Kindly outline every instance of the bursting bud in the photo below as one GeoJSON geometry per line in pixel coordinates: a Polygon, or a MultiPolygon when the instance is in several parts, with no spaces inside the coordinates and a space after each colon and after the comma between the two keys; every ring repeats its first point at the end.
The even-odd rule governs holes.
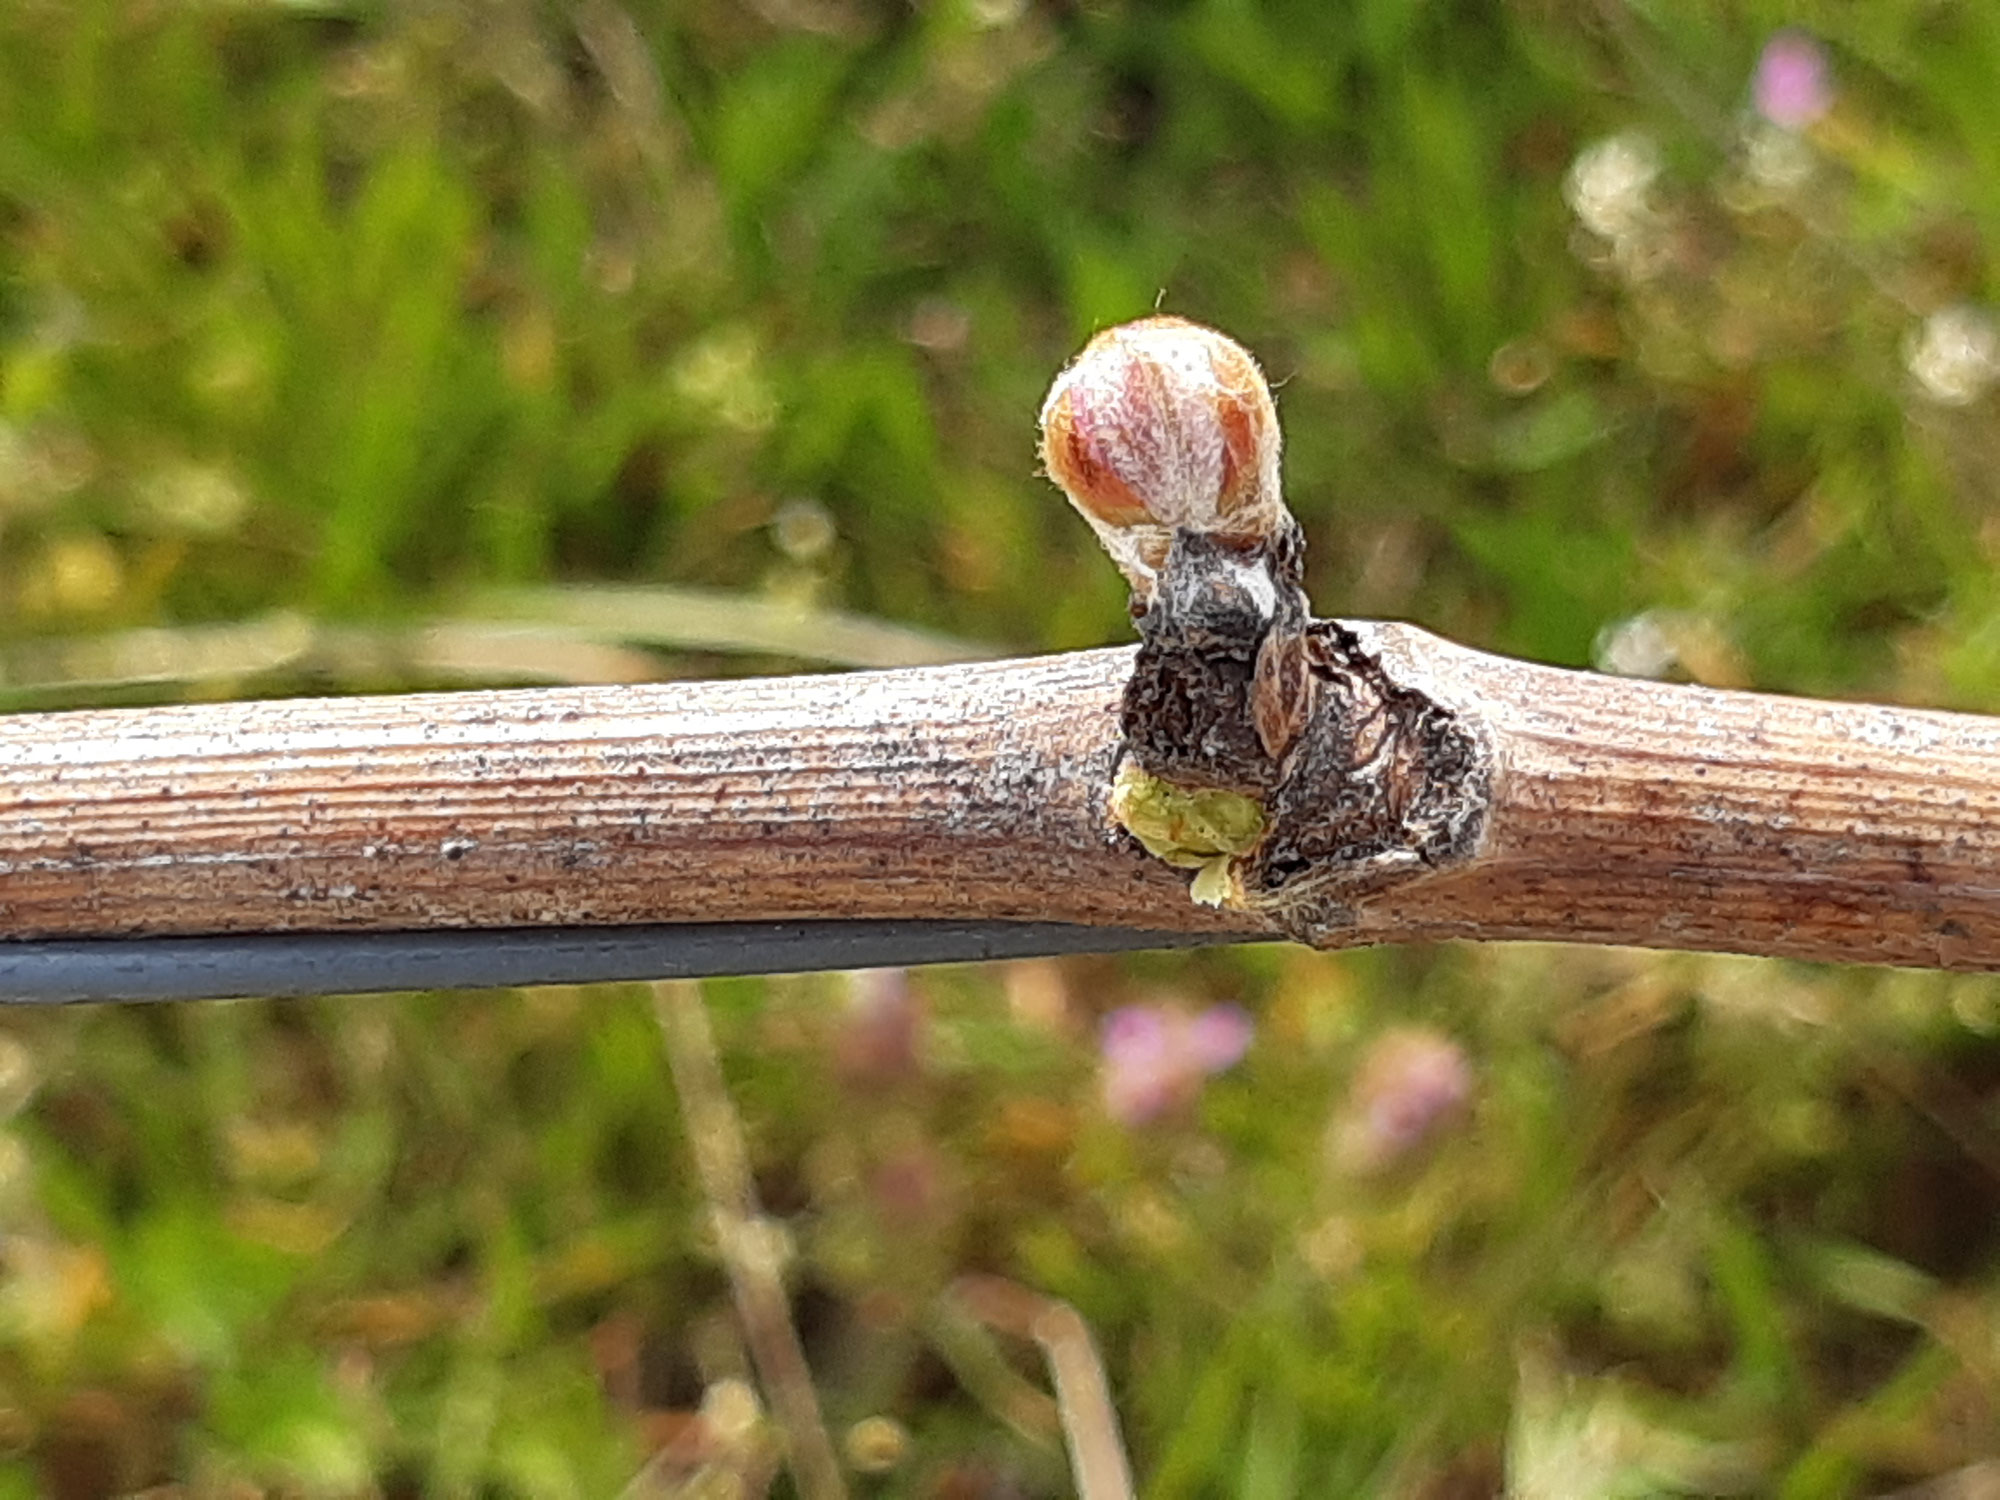
{"type": "Polygon", "coordinates": [[[1245,349],[1219,332],[1177,317],[1157,316],[1107,330],[1096,336],[1058,377],[1043,406],[1041,451],[1046,471],[1090,524],[1139,597],[1148,600],[1177,528],[1250,545],[1270,538],[1289,522],[1280,491],[1280,433],[1273,401],[1261,371],[1245,349]]]}

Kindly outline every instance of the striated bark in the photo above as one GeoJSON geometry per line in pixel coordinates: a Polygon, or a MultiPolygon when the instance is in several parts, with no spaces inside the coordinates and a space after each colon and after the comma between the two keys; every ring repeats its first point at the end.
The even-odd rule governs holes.
{"type": "Polygon", "coordinates": [[[1539,938],[1976,969],[2000,967],[2000,719],[1714,691],[1566,672],[1474,652],[1401,624],[1316,625],[1318,701],[1269,803],[1272,837],[1243,867],[1250,912],[1195,907],[1186,874],[1150,857],[1107,816],[1106,795],[1124,744],[1118,717],[1135,658],[1130,649],[906,671],[720,683],[233,704],[23,716],[0,720],[0,935],[10,938],[604,925],[815,917],[1059,921],[1164,931],[1303,935],[1330,945],[1432,938],[1539,938]]]}

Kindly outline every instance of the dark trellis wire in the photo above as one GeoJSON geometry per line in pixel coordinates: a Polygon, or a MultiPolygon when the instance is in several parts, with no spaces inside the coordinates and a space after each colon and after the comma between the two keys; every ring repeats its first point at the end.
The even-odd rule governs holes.
{"type": "Polygon", "coordinates": [[[822,920],[579,928],[113,938],[0,942],[0,1004],[300,996],[433,989],[458,989],[816,971],[1174,948],[1247,940],[1225,934],[1191,934],[1065,924],[912,920],[822,920]]]}

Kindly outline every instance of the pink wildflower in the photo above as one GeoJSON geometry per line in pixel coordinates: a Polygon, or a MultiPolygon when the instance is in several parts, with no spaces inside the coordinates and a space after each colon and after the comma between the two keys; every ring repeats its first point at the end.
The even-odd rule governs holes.
{"type": "Polygon", "coordinates": [[[835,1037],[835,1062],[841,1076],[855,1087],[889,1087],[918,1072],[926,1014],[904,968],[856,971],[852,974],[846,1008],[835,1037]]]}
{"type": "Polygon", "coordinates": [[[1755,108],[1768,122],[1786,131],[1800,131],[1823,117],[1833,106],[1833,88],[1830,65],[1823,48],[1813,37],[1801,31],[1789,29],[1777,32],[1767,41],[1756,66],[1752,89],[1755,108]]]}
{"type": "Polygon", "coordinates": [[[1410,1027],[1387,1031],[1371,1045],[1356,1074],[1345,1111],[1335,1131],[1335,1149],[1343,1165],[1361,1172],[1379,1171],[1410,1155],[1465,1110],[1475,1085],[1471,1065],[1459,1044],[1441,1033],[1426,1028],[1410,1027]]]}
{"type": "Polygon", "coordinates": [[[1193,1102],[1206,1078],[1233,1067],[1247,1052],[1255,1025],[1245,1011],[1233,1005],[1214,1006],[1192,1015],[1177,1008],[1155,1005],[1120,1007],[1105,1018],[1101,1031],[1102,1082],[1106,1111],[1126,1125],[1140,1125],[1193,1102]]]}

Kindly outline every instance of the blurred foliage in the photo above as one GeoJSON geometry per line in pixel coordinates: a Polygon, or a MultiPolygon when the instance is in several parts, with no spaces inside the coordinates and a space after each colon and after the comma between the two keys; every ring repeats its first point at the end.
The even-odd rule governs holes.
{"type": "MultiPolygon", "coordinates": [[[[12,0],[0,14],[0,650],[13,703],[397,687],[509,674],[495,657],[269,646],[271,629],[417,639],[540,584],[676,585],[859,613],[1004,649],[1072,648],[1125,635],[1123,586],[1033,467],[1033,417],[1050,376],[1092,329],[1160,306],[1226,327],[1282,382],[1288,476],[1323,610],[1410,617],[1464,640],[1555,661],[1785,690],[2000,708],[2000,354],[2000,9],[1973,3],[1769,3],[1008,0],[574,0],[12,0]],[[1783,23],[1814,28],[1829,97],[1785,125],[1751,93],[1760,54],[1783,23]],[[79,667],[166,645],[210,670],[79,667]]],[[[1028,1353],[956,1311],[954,1278],[988,1272],[1073,1303],[1099,1339],[1148,1496],[1879,1494],[2000,1457],[2000,992],[1987,981],[1693,957],[1499,948],[1319,955],[1284,950],[927,972],[866,1004],[838,977],[717,985],[709,993],[765,1203],[791,1238],[794,1318],[863,1492],[947,1498],[1062,1494],[1067,1468],[1028,1353]],[[1095,1018],[1136,1003],[1248,1005],[1260,1031],[1244,1062],[1143,1124],[1104,1108],[1095,1018]],[[1437,1106],[1393,1094],[1412,1027],[1451,1066],[1437,1106]]],[[[0,1051],[0,1494],[242,1496],[731,1494],[731,1454],[770,1450],[644,996],[558,990],[8,1016],[0,1051]]],[[[770,631],[694,630],[695,655],[637,624],[613,660],[548,622],[535,676],[785,668],[770,631]]]]}

